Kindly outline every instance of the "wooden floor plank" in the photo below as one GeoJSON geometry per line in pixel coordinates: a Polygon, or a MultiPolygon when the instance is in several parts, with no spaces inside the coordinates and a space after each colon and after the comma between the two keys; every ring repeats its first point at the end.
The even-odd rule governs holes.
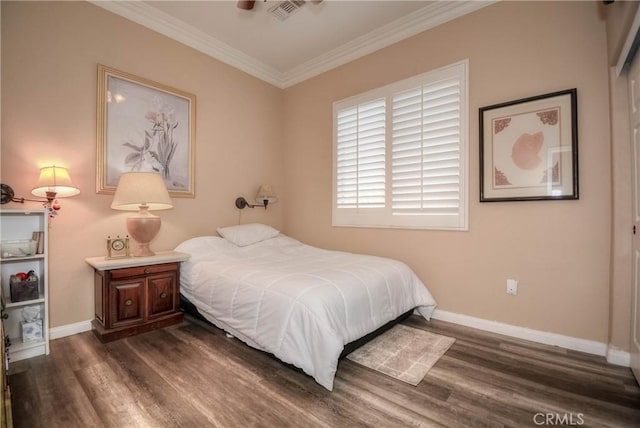
{"type": "Polygon", "coordinates": [[[119,428],[125,424],[130,427],[144,427],[159,426],[152,415],[146,412],[128,386],[128,382],[123,382],[105,361],[76,371],[76,375],[94,409],[97,413],[105,427],[119,428]]]}
{"type": "Polygon", "coordinates": [[[582,396],[577,392],[567,392],[563,390],[558,390],[541,383],[522,378],[490,368],[479,366],[445,355],[433,369],[428,373],[428,377],[432,377],[438,381],[449,384],[455,391],[474,391],[489,398],[493,402],[512,411],[524,412],[530,415],[541,413],[573,414],[582,413],[592,420],[610,420],[620,425],[613,426],[636,426],[628,423],[635,420],[640,422],[640,407],[633,409],[619,405],[592,399],[586,396],[582,396]]]}
{"type": "Polygon", "coordinates": [[[192,346],[167,332],[161,331],[154,337],[149,335],[128,339],[132,349],[140,356],[183,396],[190,395],[190,400],[201,412],[206,413],[220,426],[230,426],[235,423],[245,426],[257,426],[265,417],[278,426],[307,426],[311,424],[319,425],[314,417],[295,407],[285,407],[282,402],[274,399],[264,400],[269,395],[260,377],[243,365],[237,364],[215,349],[204,346],[192,346]],[[169,363],[173,368],[181,366],[181,370],[166,371],[161,369],[167,364],[167,354],[170,354],[169,363]],[[234,376],[224,376],[225,373],[234,373],[234,376]]]}
{"type": "Polygon", "coordinates": [[[37,423],[37,421],[44,421],[43,413],[39,405],[40,401],[37,395],[37,388],[35,384],[35,380],[32,373],[28,371],[19,371],[11,375],[10,386],[12,397],[12,416],[15,421],[29,420],[34,421],[33,427],[42,427],[43,423],[37,423]]]}
{"type": "Polygon", "coordinates": [[[621,385],[616,386],[602,383],[599,378],[591,378],[564,371],[560,365],[555,370],[547,365],[542,366],[524,358],[516,358],[512,355],[502,353],[488,352],[483,354],[472,348],[466,348],[464,344],[457,344],[447,352],[447,357],[465,361],[476,367],[487,368],[514,378],[527,381],[543,386],[547,391],[553,389],[556,393],[578,391],[581,396],[590,397],[599,401],[604,405],[608,403],[614,403],[621,406],[635,408],[640,404],[638,397],[628,394],[621,385]]]}
{"type": "Polygon", "coordinates": [[[380,408],[397,419],[398,423],[388,426],[404,426],[415,424],[422,426],[429,426],[434,425],[450,427],[465,426],[470,426],[473,419],[473,426],[497,426],[489,421],[475,420],[463,409],[450,406],[447,401],[438,400],[425,395],[417,395],[414,389],[408,396],[399,392],[411,386],[394,379],[378,376],[380,374],[365,367],[358,367],[345,366],[340,374],[346,379],[345,385],[356,390],[374,405],[380,408]],[[390,390],[395,392],[389,395],[390,390]]]}
{"type": "Polygon", "coordinates": [[[540,412],[575,418],[581,414],[587,426],[640,427],[640,390],[629,369],[610,365],[603,358],[481,331],[440,321],[427,321],[413,315],[403,324],[456,338],[454,345],[436,364],[416,388],[345,359],[339,363],[333,392],[327,391],[302,372],[225,334],[215,327],[190,318],[182,324],[104,344],[88,332],[51,341],[51,354],[11,364],[10,377],[15,427],[241,427],[394,427],[398,426],[451,427],[535,427],[534,416],[540,412]]]}
{"type": "Polygon", "coordinates": [[[12,391],[12,408],[15,412],[14,419],[14,426],[22,426],[20,421],[25,420],[30,421],[27,426],[38,427],[42,426],[47,427],[87,426],[98,427],[104,426],[100,416],[96,412],[89,398],[64,358],[60,342],[51,342],[51,351],[62,358],[55,358],[40,356],[23,362],[28,364],[25,371],[20,370],[16,375],[11,374],[10,379],[12,391]]]}
{"type": "Polygon", "coordinates": [[[206,416],[197,411],[189,401],[175,399],[180,393],[161,377],[156,375],[154,369],[145,363],[130,346],[118,346],[121,344],[109,344],[107,353],[105,357],[107,363],[117,376],[121,379],[125,379],[128,387],[146,411],[154,416],[154,419],[158,426],[167,427],[200,427],[207,426],[210,422],[206,416]]]}

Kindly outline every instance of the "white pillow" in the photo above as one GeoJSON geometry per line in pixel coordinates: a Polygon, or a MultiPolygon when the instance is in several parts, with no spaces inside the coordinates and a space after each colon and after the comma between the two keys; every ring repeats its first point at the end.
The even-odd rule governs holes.
{"type": "Polygon", "coordinates": [[[241,225],[218,228],[217,231],[224,239],[238,246],[246,246],[272,238],[278,235],[279,231],[265,224],[253,223],[241,225]]]}

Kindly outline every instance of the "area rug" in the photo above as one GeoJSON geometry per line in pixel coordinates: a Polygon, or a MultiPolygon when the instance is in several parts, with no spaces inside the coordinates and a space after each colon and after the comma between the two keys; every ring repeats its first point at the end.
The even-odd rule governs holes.
{"type": "Polygon", "coordinates": [[[455,342],[455,338],[448,337],[413,328],[398,324],[391,329],[349,354],[347,358],[362,365],[415,386],[419,384],[427,373],[451,346],[455,342]]]}

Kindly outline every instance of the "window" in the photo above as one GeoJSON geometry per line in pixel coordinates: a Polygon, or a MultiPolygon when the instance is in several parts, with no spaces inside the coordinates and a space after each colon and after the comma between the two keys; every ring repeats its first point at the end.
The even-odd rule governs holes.
{"type": "Polygon", "coordinates": [[[334,154],[333,225],[344,226],[421,228],[467,230],[468,196],[467,192],[468,122],[467,92],[468,64],[466,60],[334,103],[334,154]]]}

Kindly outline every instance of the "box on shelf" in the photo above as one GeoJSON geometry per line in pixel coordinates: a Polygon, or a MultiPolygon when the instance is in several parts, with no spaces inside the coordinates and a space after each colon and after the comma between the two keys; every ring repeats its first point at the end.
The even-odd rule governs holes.
{"type": "Polygon", "coordinates": [[[41,340],[43,339],[42,319],[31,321],[25,321],[21,323],[22,337],[23,342],[27,342],[41,340]]]}
{"type": "Polygon", "coordinates": [[[0,255],[4,258],[19,257],[23,257],[32,255],[36,254],[37,249],[38,241],[25,239],[23,240],[12,240],[2,241],[0,244],[0,255]]]}
{"type": "Polygon", "coordinates": [[[22,281],[15,275],[10,275],[10,296],[12,302],[18,302],[37,299],[39,298],[39,282],[36,276],[36,280],[26,280],[22,281]]]}

